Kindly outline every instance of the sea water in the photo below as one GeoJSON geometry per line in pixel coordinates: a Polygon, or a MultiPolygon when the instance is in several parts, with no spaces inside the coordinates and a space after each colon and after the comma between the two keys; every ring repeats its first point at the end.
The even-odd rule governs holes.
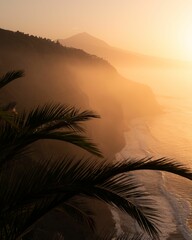
{"type": "MultiPolygon", "coordinates": [[[[155,94],[156,98],[163,109],[164,113],[155,116],[151,116],[134,119],[129,123],[129,131],[125,132],[126,146],[117,155],[117,160],[129,158],[136,158],[140,159],[144,157],[151,157],[156,158],[165,157],[170,158],[183,164],[192,170],[192,69],[183,68],[177,69],[152,69],[128,70],[124,71],[124,75],[135,81],[141,82],[149,85],[155,94]]],[[[161,239],[167,239],[171,232],[178,232],[182,237],[182,239],[192,239],[192,182],[181,177],[171,174],[158,171],[139,171],[136,174],[137,178],[143,183],[148,191],[156,201],[163,218],[164,222],[161,227],[162,234],[161,239]]],[[[126,225],[125,221],[120,223],[126,225]]]]}

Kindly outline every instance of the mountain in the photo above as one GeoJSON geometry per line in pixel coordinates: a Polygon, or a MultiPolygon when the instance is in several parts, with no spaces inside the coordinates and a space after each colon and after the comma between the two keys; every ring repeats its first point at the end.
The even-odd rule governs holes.
{"type": "MultiPolygon", "coordinates": [[[[21,69],[25,70],[25,77],[11,83],[1,91],[1,101],[4,103],[12,101],[17,101],[17,111],[19,112],[23,109],[28,109],[46,102],[60,102],[64,104],[68,104],[83,109],[90,109],[94,110],[101,115],[101,119],[92,121],[87,126],[88,136],[96,142],[105,155],[110,161],[114,159],[114,155],[124,147],[124,132],[129,125],[129,121],[133,118],[145,115],[157,114],[161,112],[161,108],[157,103],[154,95],[149,87],[124,78],[117,72],[115,68],[106,61],[98,57],[89,54],[81,50],[72,48],[64,47],[60,44],[47,39],[28,35],[20,32],[16,32],[0,29],[0,76],[11,70],[17,70],[21,69]]],[[[39,223],[45,226],[49,234],[49,239],[53,239],[53,234],[56,230],[63,231],[67,234],[67,229],[74,229],[70,231],[74,236],[70,235],[65,239],[80,239],[80,232],[85,234],[85,230],[75,223],[69,223],[68,218],[59,215],[53,212],[39,223]]],[[[67,144],[54,143],[49,141],[38,142],[34,146],[36,159],[49,158],[56,154],[60,156],[73,153],[77,157],[87,156],[81,150],[67,144]]],[[[95,217],[98,231],[102,231],[104,226],[112,230],[114,227],[110,211],[104,206],[96,201],[91,200],[91,205],[96,209],[96,213],[95,217]]]]}
{"type": "MultiPolygon", "coordinates": [[[[156,100],[151,90],[148,86],[140,84],[124,78],[119,74],[114,67],[104,60],[98,57],[89,54],[81,50],[72,48],[65,47],[48,39],[44,39],[19,32],[14,32],[0,29],[0,74],[13,69],[24,69],[26,77],[15,82],[11,83],[4,94],[4,99],[17,101],[17,109],[28,108],[46,102],[54,101],[73,105],[82,109],[88,108],[97,111],[101,116],[101,120],[92,122],[88,127],[90,136],[99,146],[106,156],[110,158],[124,146],[124,137],[123,132],[128,125],[129,120],[135,117],[159,113],[161,109],[156,100]]],[[[93,43],[99,41],[94,39],[93,43]]],[[[101,45],[106,45],[102,42],[101,45]]]]}
{"type": "Polygon", "coordinates": [[[141,54],[117,48],[111,46],[105,42],[99,39],[94,37],[87,33],[83,32],[75,35],[71,37],[64,39],[59,39],[58,41],[64,46],[68,47],[72,47],[84,50],[90,54],[94,54],[98,56],[107,60],[115,66],[119,68],[124,67],[178,67],[187,66],[192,63],[183,61],[168,59],[141,54]]]}
{"type": "Polygon", "coordinates": [[[98,38],[94,37],[91,35],[85,32],[81,33],[80,33],[73,36],[65,39],[66,40],[58,40],[64,45],[69,46],[77,48],[80,46],[84,49],[86,48],[90,50],[90,52],[92,48],[110,48],[110,45],[103,41],[98,38]]]}

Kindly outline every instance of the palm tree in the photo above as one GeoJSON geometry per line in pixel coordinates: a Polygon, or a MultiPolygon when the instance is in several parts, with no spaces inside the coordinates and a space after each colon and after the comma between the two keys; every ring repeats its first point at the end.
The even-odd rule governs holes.
{"type": "MultiPolygon", "coordinates": [[[[70,200],[77,196],[81,196],[98,199],[125,212],[135,219],[143,230],[147,232],[152,239],[159,239],[159,230],[158,225],[160,218],[157,206],[147,193],[141,191],[141,186],[132,176],[125,174],[133,171],[146,169],[153,170],[160,170],[174,173],[192,180],[192,173],[185,167],[180,164],[176,163],[164,158],[156,160],[149,159],[133,160],[128,159],[122,162],[110,163],[103,159],[80,159],[72,156],[64,157],[50,157],[50,159],[43,159],[37,163],[34,159],[32,165],[28,161],[29,149],[34,142],[44,139],[58,140],[71,143],[84,149],[97,156],[101,157],[102,155],[95,145],[83,134],[85,130],[80,123],[100,116],[90,111],[79,111],[72,107],[64,106],[60,104],[45,104],[29,111],[21,113],[17,115],[12,115],[11,121],[1,120],[0,129],[0,223],[0,239],[5,240],[10,240],[21,239],[27,232],[31,230],[35,223],[49,212],[54,209],[67,212],[79,219],[90,226],[94,231],[94,223],[89,213],[75,204],[70,200]]],[[[0,88],[18,77],[22,76],[23,72],[10,72],[0,79],[0,88]]]]}

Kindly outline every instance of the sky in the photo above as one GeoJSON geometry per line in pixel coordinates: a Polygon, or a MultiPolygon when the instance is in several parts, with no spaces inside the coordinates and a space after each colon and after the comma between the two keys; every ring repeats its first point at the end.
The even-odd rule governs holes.
{"type": "Polygon", "coordinates": [[[0,0],[0,28],[23,32],[52,39],[60,39],[68,37],[81,32],[86,32],[105,41],[110,45],[135,52],[144,53],[149,55],[188,60],[192,60],[192,0],[32,0],[0,0]]]}

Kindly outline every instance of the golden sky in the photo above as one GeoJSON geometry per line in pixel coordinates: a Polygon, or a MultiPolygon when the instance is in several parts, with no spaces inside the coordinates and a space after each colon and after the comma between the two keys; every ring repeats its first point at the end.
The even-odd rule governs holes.
{"type": "Polygon", "coordinates": [[[188,59],[192,60],[192,0],[32,0],[0,0],[0,28],[9,29],[14,31],[18,30],[27,33],[53,39],[64,38],[82,32],[86,32],[105,41],[113,46],[133,51],[147,54],[167,57],[172,58],[188,59]]]}

